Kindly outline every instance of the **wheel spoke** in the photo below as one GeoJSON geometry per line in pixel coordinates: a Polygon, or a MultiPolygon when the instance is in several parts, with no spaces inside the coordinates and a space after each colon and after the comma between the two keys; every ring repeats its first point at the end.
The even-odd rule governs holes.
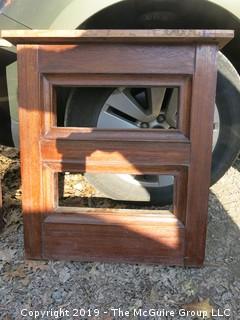
{"type": "Polygon", "coordinates": [[[148,115],[146,114],[140,104],[130,95],[129,91],[125,89],[121,91],[118,89],[114,91],[114,92],[109,98],[106,102],[108,106],[121,112],[122,116],[126,115],[126,118],[131,116],[131,118],[139,121],[142,122],[148,121],[149,119],[148,115]]]}
{"type": "Polygon", "coordinates": [[[134,129],[139,128],[134,123],[129,121],[126,119],[122,118],[119,116],[111,113],[107,111],[103,111],[105,112],[102,112],[100,117],[99,118],[97,125],[98,128],[115,129],[134,129]]]}
{"type": "Polygon", "coordinates": [[[151,115],[153,118],[154,119],[160,114],[164,99],[166,91],[166,88],[162,87],[153,87],[147,89],[147,96],[149,104],[150,111],[151,115]]]}
{"type": "Polygon", "coordinates": [[[177,120],[178,104],[179,104],[178,100],[179,94],[178,95],[179,90],[176,88],[174,88],[171,95],[170,100],[169,100],[166,113],[165,112],[167,122],[168,122],[171,127],[176,127],[177,125],[177,120]]]}
{"type": "Polygon", "coordinates": [[[215,104],[214,119],[213,130],[212,147],[212,152],[215,148],[218,140],[219,134],[220,127],[219,129],[220,120],[218,110],[216,105],[215,104]]]}

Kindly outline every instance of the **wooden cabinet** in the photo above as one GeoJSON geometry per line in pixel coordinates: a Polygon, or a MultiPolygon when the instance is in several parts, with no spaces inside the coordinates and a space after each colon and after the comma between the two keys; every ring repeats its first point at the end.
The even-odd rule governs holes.
{"type": "Polygon", "coordinates": [[[21,158],[25,247],[26,257],[33,259],[62,259],[161,263],[200,266],[204,260],[211,161],[213,118],[217,72],[216,59],[218,48],[226,44],[233,36],[233,31],[195,30],[131,30],[79,31],[4,31],[2,37],[16,44],[18,57],[21,158]],[[57,127],[55,90],[56,86],[114,86],[157,87],[166,86],[179,88],[179,96],[178,129],[166,129],[133,130],[57,127]],[[57,198],[57,173],[65,171],[96,173],[160,174],[169,174],[175,176],[173,213],[166,211],[97,209],[60,207],[57,198]]]}

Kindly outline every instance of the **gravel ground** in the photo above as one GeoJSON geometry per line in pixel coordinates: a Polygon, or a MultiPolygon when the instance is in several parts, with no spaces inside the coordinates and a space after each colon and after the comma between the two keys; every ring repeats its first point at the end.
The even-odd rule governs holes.
{"type": "Polygon", "coordinates": [[[50,312],[41,315],[35,314],[36,319],[100,319],[104,320],[123,319],[194,319],[197,311],[201,313],[202,318],[225,319],[240,319],[240,179],[240,160],[235,164],[227,173],[211,190],[209,204],[209,217],[208,232],[205,267],[199,269],[195,268],[168,267],[157,265],[134,264],[136,265],[120,264],[68,262],[55,261],[43,262],[24,261],[23,250],[23,231],[20,205],[21,193],[19,186],[19,165],[18,154],[15,149],[0,147],[0,174],[3,178],[4,208],[3,214],[6,225],[0,234],[0,320],[21,319],[34,319],[32,312],[50,312]],[[148,315],[150,308],[166,314],[161,316],[148,315]],[[230,316],[220,316],[224,309],[230,309],[230,316]],[[211,315],[212,307],[219,315],[211,315]],[[191,312],[193,316],[185,316],[186,311],[191,312]],[[136,310],[143,313],[134,314],[136,310]],[[167,311],[171,311],[171,314],[166,315],[167,311]],[[120,312],[130,312],[124,315],[120,312]],[[78,311],[73,309],[81,309],[81,313],[78,311]],[[113,308],[120,310],[114,312],[113,308]],[[185,311],[178,311],[184,308],[185,311]]]}

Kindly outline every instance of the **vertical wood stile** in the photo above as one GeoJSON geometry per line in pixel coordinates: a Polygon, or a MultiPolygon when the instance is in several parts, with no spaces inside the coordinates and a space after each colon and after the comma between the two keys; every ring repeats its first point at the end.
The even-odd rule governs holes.
{"type": "Polygon", "coordinates": [[[196,61],[195,72],[193,78],[192,103],[191,112],[190,138],[191,144],[191,156],[188,180],[187,213],[186,214],[186,240],[185,265],[201,265],[204,260],[206,236],[209,192],[211,169],[212,143],[213,120],[215,101],[216,82],[217,72],[216,62],[217,46],[213,45],[198,45],[196,49],[196,61]]]}
{"type": "Polygon", "coordinates": [[[39,143],[41,132],[41,124],[42,118],[40,104],[40,85],[38,69],[38,46],[32,45],[20,45],[17,47],[18,55],[18,63],[19,107],[20,135],[21,165],[22,187],[22,196],[24,223],[25,254],[27,258],[38,259],[42,257],[41,243],[42,239],[41,230],[42,214],[43,210],[42,177],[39,143]]]}

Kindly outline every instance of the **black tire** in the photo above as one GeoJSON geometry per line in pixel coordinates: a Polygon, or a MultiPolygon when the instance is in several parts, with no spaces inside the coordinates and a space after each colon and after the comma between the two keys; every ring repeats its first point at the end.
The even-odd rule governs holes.
{"type": "Polygon", "coordinates": [[[240,76],[227,58],[222,53],[218,53],[218,78],[217,85],[216,104],[218,109],[220,120],[220,131],[218,140],[212,156],[212,170],[211,183],[212,185],[218,181],[232,165],[240,150],[240,76]]]}
{"type": "MultiPolygon", "coordinates": [[[[212,163],[211,185],[220,179],[232,164],[237,156],[240,149],[240,78],[237,72],[229,61],[223,54],[219,53],[218,58],[218,74],[216,104],[218,109],[220,121],[220,131],[217,143],[213,152],[212,163]]],[[[98,189],[109,197],[117,200],[140,201],[150,201],[153,203],[164,205],[172,202],[173,187],[171,186],[156,188],[152,188],[128,184],[124,185],[122,181],[116,175],[104,174],[87,174],[87,179],[98,189]]],[[[70,126],[88,126],[96,127],[99,114],[105,102],[114,89],[112,88],[76,88],[71,91],[67,105],[65,119],[65,125],[70,126]]]]}

